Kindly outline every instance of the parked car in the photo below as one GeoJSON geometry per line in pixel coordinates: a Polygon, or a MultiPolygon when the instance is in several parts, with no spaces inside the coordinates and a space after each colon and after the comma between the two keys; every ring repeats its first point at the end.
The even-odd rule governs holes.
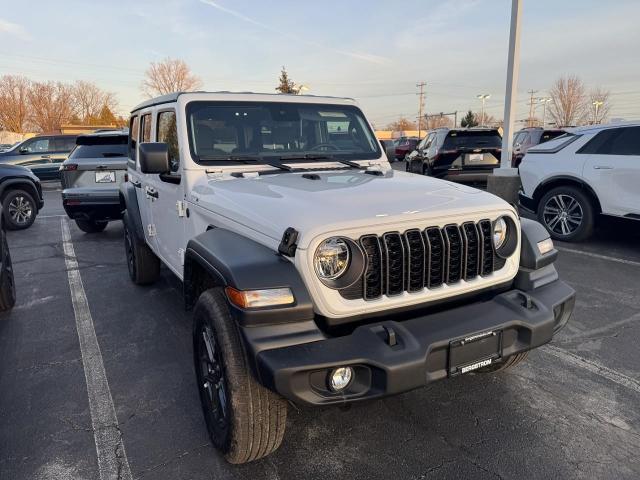
{"type": "Polygon", "coordinates": [[[521,207],[535,213],[554,239],[566,241],[582,241],[590,236],[599,215],[608,215],[636,221],[640,219],[640,123],[589,126],[571,129],[565,135],[530,149],[519,167],[522,184],[519,200],[521,207]]]}
{"type": "Polygon", "coordinates": [[[16,230],[25,229],[31,226],[35,220],[38,212],[44,207],[44,200],[40,180],[27,168],[14,165],[0,164],[0,195],[4,225],[8,230],[16,230]]]}
{"type": "Polygon", "coordinates": [[[196,92],[167,95],[141,103],[131,112],[128,179],[123,185],[125,250],[130,279],[138,285],[158,281],[162,262],[182,280],[185,305],[193,311],[193,346],[195,370],[204,416],[213,445],[233,464],[260,459],[278,448],[285,432],[288,401],[312,406],[344,405],[404,392],[441,379],[473,371],[492,372],[516,366],[530,350],[546,343],[565,325],[573,309],[575,292],[558,278],[554,265],[557,254],[546,230],[535,221],[520,219],[514,207],[490,193],[391,169],[370,126],[354,100],[324,97],[196,92]],[[338,125],[350,134],[339,141],[328,133],[338,125]]]}
{"type": "Polygon", "coordinates": [[[380,143],[387,158],[389,162],[393,162],[396,161],[395,153],[396,145],[396,141],[394,140],[380,140],[380,143]]]}
{"type": "Polygon", "coordinates": [[[15,304],[16,299],[15,286],[11,257],[6,236],[4,215],[0,208],[0,312],[6,311],[12,308],[15,304]]]}
{"type": "Polygon", "coordinates": [[[76,137],[76,147],[60,167],[62,189],[62,202],[67,215],[76,222],[77,226],[86,233],[93,233],[103,231],[110,220],[121,220],[122,214],[119,192],[119,187],[126,175],[128,133],[123,131],[106,131],[76,137]]]}
{"type": "Polygon", "coordinates": [[[14,144],[0,144],[0,152],[3,152],[10,149],[13,145],[14,144]]]}
{"type": "Polygon", "coordinates": [[[529,128],[524,128],[514,134],[513,142],[512,167],[518,167],[522,159],[529,149],[536,145],[544,143],[564,134],[566,130],[562,129],[544,129],[541,127],[533,127],[529,128]]]}
{"type": "Polygon", "coordinates": [[[66,159],[68,155],[75,146],[76,135],[43,135],[30,138],[19,143],[8,150],[0,153],[0,164],[8,164],[24,166],[30,169],[37,176],[42,180],[50,180],[59,178],[59,168],[61,163],[66,159]]]}
{"type": "Polygon", "coordinates": [[[420,139],[416,137],[401,137],[396,141],[395,150],[395,160],[404,160],[409,153],[414,150],[420,139]]]}
{"type": "Polygon", "coordinates": [[[476,127],[472,128],[440,128],[430,131],[421,147],[407,162],[407,171],[464,183],[483,184],[493,169],[499,166],[501,150],[502,138],[498,130],[494,128],[476,127]]]}

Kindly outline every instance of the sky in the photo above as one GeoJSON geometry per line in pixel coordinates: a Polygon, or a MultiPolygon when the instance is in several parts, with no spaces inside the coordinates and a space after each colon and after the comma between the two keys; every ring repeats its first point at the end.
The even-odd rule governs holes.
{"type": "MultiPolygon", "coordinates": [[[[141,90],[144,72],[151,62],[170,57],[184,59],[203,82],[204,90],[273,92],[283,64],[295,82],[309,87],[309,94],[355,97],[369,118],[379,128],[403,116],[414,119],[418,112],[417,82],[426,82],[425,112],[429,113],[480,110],[479,94],[492,94],[485,105],[487,113],[501,119],[503,115],[511,0],[325,0],[321,2],[237,0],[180,0],[90,1],[84,0],[28,1],[0,0],[0,74],[22,74],[35,80],[92,81],[117,95],[120,112],[124,114],[145,98],[141,90]]],[[[537,90],[536,96],[546,96],[554,80],[563,75],[578,75],[590,89],[599,86],[612,91],[612,118],[640,119],[640,27],[640,0],[523,0],[521,57],[517,120],[528,117],[528,89],[537,90]]]]}

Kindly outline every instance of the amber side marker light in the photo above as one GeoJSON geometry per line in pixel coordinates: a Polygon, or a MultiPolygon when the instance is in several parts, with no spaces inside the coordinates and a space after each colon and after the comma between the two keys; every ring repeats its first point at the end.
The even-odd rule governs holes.
{"type": "Polygon", "coordinates": [[[537,243],[538,249],[541,255],[543,255],[550,252],[554,249],[554,245],[552,239],[548,238],[544,240],[537,243]]]}
{"type": "Polygon", "coordinates": [[[242,308],[254,308],[294,304],[295,300],[293,294],[290,288],[261,289],[262,290],[238,290],[232,287],[226,287],[225,292],[230,302],[236,306],[242,308]]]}

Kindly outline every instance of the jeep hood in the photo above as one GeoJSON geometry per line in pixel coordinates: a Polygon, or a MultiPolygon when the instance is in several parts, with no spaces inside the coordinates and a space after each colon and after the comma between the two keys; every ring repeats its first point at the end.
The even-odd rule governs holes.
{"type": "Polygon", "coordinates": [[[287,228],[292,227],[299,231],[298,248],[306,248],[314,237],[342,230],[372,226],[389,225],[390,230],[394,229],[393,225],[401,223],[418,223],[448,215],[473,214],[499,210],[511,210],[510,206],[498,197],[470,187],[429,177],[390,170],[380,175],[373,175],[361,170],[267,174],[250,178],[238,178],[227,175],[216,178],[204,177],[193,186],[189,200],[205,208],[263,234],[278,242],[287,228]]]}

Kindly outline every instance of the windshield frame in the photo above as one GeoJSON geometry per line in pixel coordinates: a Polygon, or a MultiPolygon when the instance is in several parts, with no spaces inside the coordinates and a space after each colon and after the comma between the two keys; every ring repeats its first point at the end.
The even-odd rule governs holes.
{"type": "Polygon", "coordinates": [[[287,156],[293,156],[297,153],[302,157],[306,154],[318,154],[327,156],[326,161],[331,162],[331,158],[354,161],[369,160],[380,160],[383,155],[380,144],[365,115],[358,106],[338,103],[308,102],[288,102],[284,99],[275,102],[265,101],[220,100],[192,100],[185,104],[185,119],[187,130],[189,153],[192,161],[197,165],[208,166],[212,165],[221,166],[236,166],[244,164],[239,158],[244,156],[259,157],[265,161],[255,160],[250,163],[257,165],[268,165],[269,161],[281,158],[289,164],[306,163],[317,163],[316,159],[298,159],[287,161],[287,156]],[[240,153],[228,154],[235,159],[202,159],[195,152],[191,118],[194,108],[204,105],[219,106],[259,107],[264,105],[268,106],[281,103],[294,106],[324,109],[332,109],[348,110],[361,117],[362,121],[362,127],[367,135],[371,136],[373,146],[375,150],[369,153],[365,152],[354,154],[339,153],[331,150],[311,152],[307,151],[298,152],[275,152],[271,154],[257,154],[253,153],[245,154],[240,153]]]}

